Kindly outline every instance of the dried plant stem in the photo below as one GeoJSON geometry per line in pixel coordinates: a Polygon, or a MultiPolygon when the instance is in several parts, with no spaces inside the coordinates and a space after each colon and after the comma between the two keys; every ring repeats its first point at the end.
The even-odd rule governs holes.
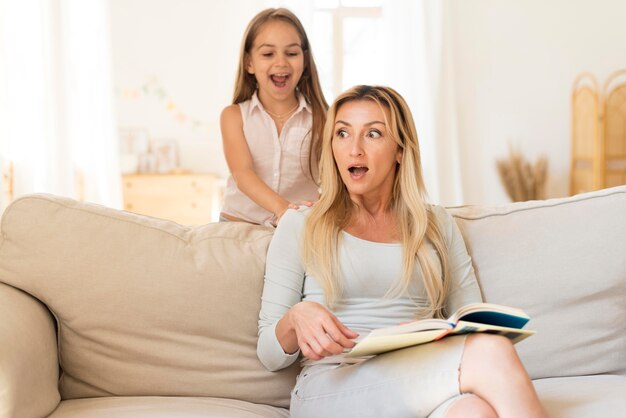
{"type": "Polygon", "coordinates": [[[545,187],[547,179],[547,160],[545,156],[541,156],[534,164],[529,163],[520,153],[511,147],[508,159],[496,160],[497,169],[506,191],[512,201],[516,201],[538,200],[545,199],[545,187]]]}

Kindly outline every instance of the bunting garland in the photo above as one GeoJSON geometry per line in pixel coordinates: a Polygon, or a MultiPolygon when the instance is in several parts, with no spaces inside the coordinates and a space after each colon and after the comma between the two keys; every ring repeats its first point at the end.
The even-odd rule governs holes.
{"type": "Polygon", "coordinates": [[[182,126],[187,126],[195,131],[202,130],[209,132],[212,125],[201,120],[189,116],[172,98],[156,77],[152,77],[150,80],[144,83],[139,87],[119,89],[118,96],[125,100],[129,100],[136,101],[144,98],[157,100],[163,103],[164,108],[172,117],[176,122],[182,126]]]}

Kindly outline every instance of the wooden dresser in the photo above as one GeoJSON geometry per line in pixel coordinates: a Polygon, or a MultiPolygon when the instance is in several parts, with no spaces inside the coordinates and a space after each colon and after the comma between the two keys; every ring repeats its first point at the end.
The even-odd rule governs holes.
{"type": "Polygon", "coordinates": [[[184,225],[197,225],[217,221],[222,200],[223,180],[212,174],[134,174],[122,176],[123,188],[124,210],[160,218],[171,220],[184,225]]]}

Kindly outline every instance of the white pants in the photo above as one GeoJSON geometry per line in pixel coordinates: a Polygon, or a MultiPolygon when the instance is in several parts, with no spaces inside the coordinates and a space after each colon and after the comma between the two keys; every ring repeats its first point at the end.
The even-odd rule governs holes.
{"type": "Polygon", "coordinates": [[[335,417],[384,418],[437,418],[444,417],[447,410],[454,402],[462,397],[459,386],[459,371],[465,343],[465,336],[455,336],[433,343],[411,347],[376,356],[362,363],[351,365],[331,365],[325,364],[308,366],[302,371],[292,392],[290,412],[292,418],[331,418],[335,417]]]}

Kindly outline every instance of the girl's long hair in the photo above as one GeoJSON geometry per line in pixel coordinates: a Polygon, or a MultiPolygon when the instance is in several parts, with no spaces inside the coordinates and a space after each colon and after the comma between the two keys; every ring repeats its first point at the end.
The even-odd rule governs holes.
{"type": "Polygon", "coordinates": [[[304,28],[297,16],[285,8],[269,8],[258,13],[250,22],[247,27],[242,42],[232,104],[237,104],[250,99],[258,86],[254,74],[248,73],[247,67],[252,47],[257,36],[264,24],[273,21],[281,21],[291,24],[300,37],[304,61],[304,68],[303,73],[298,83],[297,88],[311,107],[313,119],[309,155],[309,165],[308,170],[313,181],[318,182],[317,175],[315,175],[321,151],[321,138],[325,122],[328,105],[323,94],[308,37],[304,28]]]}
{"type": "Polygon", "coordinates": [[[426,195],[421,166],[418,139],[412,115],[404,99],[392,88],[379,86],[356,86],[340,95],[329,109],[323,137],[320,165],[321,199],[314,205],[306,222],[302,251],[303,260],[307,270],[317,279],[323,289],[327,305],[333,307],[342,294],[342,280],[338,263],[338,248],[341,230],[347,226],[354,209],[354,205],[342,180],[334,159],[332,148],[335,118],[339,108],[347,102],[370,100],[378,104],[381,108],[389,110],[390,120],[385,120],[388,131],[402,150],[401,162],[397,166],[389,209],[394,213],[400,233],[403,252],[402,277],[387,293],[386,297],[396,297],[407,290],[416,267],[423,273],[417,276],[422,280],[428,300],[428,306],[418,308],[417,316],[444,317],[444,301],[448,292],[448,256],[442,231],[426,200],[426,195]],[[434,254],[427,244],[431,244],[434,249],[434,254]]]}

